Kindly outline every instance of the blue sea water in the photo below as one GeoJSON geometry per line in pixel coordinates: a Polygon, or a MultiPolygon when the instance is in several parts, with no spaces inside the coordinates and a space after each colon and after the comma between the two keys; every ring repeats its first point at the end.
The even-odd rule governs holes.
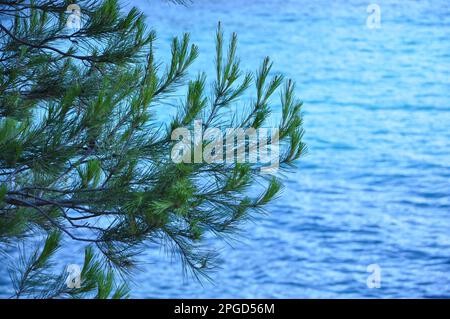
{"type": "MultiPolygon", "coordinates": [[[[179,260],[170,258],[160,249],[151,247],[142,259],[142,271],[135,274],[132,297],[143,298],[368,298],[450,297],[450,4],[448,0],[418,1],[392,0],[372,0],[381,7],[381,29],[369,29],[366,24],[369,1],[359,0],[334,1],[314,0],[196,0],[186,7],[157,0],[134,0],[129,5],[137,5],[146,13],[148,22],[157,32],[156,56],[166,61],[171,37],[190,31],[192,41],[199,45],[200,55],[190,74],[194,77],[199,70],[213,74],[215,28],[219,19],[226,33],[237,32],[239,40],[238,53],[244,68],[255,71],[266,54],[274,61],[274,70],[296,80],[298,94],[304,102],[305,141],[309,147],[309,154],[298,162],[298,169],[286,175],[284,194],[267,208],[270,214],[257,216],[254,222],[244,226],[241,239],[229,245],[221,244],[222,267],[211,275],[214,283],[202,282],[184,277],[179,260]],[[381,288],[369,289],[365,282],[370,274],[366,268],[375,263],[381,268],[381,288]]],[[[69,257],[75,249],[65,252],[69,257]]]]}
{"type": "Polygon", "coordinates": [[[237,32],[239,40],[238,53],[245,68],[255,70],[264,56],[269,55],[274,62],[274,71],[283,73],[297,82],[297,93],[304,102],[305,140],[309,147],[309,154],[300,161],[298,169],[286,176],[286,186],[283,196],[268,207],[270,215],[257,217],[254,223],[245,226],[242,240],[222,249],[222,269],[212,274],[213,285],[183,278],[179,263],[156,250],[147,254],[145,270],[137,276],[132,296],[146,298],[174,297],[193,298],[279,298],[359,298],[450,297],[450,1],[372,1],[381,7],[381,29],[369,29],[366,24],[369,1],[359,0],[344,1],[274,0],[243,1],[239,0],[196,0],[186,7],[155,1],[131,1],[145,11],[149,22],[158,32],[157,54],[166,52],[172,36],[190,31],[192,41],[199,45],[200,57],[194,66],[192,76],[202,69],[212,75],[213,69],[215,28],[220,20],[226,33],[237,32]],[[369,289],[366,283],[369,264],[378,264],[381,270],[381,289],[369,289]]]}

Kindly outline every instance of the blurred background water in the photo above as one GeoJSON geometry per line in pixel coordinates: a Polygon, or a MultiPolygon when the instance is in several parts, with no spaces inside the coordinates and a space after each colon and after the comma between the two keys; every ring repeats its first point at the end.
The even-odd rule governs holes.
{"type": "Polygon", "coordinates": [[[334,1],[310,0],[198,0],[186,7],[155,0],[130,0],[129,4],[138,6],[146,13],[149,24],[158,32],[156,55],[162,60],[166,60],[171,37],[190,31],[192,41],[200,46],[200,56],[189,74],[201,71],[213,74],[215,28],[220,20],[226,33],[237,32],[239,39],[238,53],[244,68],[255,71],[266,54],[274,61],[274,70],[297,81],[297,93],[304,102],[305,140],[310,150],[308,156],[299,161],[299,168],[286,176],[286,186],[283,196],[268,207],[269,215],[257,217],[255,222],[244,226],[242,240],[222,249],[222,269],[212,274],[213,283],[202,283],[183,277],[180,263],[155,247],[141,259],[146,264],[136,276],[132,297],[143,298],[356,298],[450,297],[450,4],[449,0],[417,1],[374,1],[381,7],[381,29],[370,29],[366,26],[368,1],[358,0],[334,1]],[[381,289],[369,289],[366,284],[370,263],[381,267],[381,289]]]}
{"type": "Polygon", "coordinates": [[[192,75],[201,70],[213,75],[214,35],[218,20],[222,22],[225,33],[238,32],[238,53],[245,68],[255,71],[266,54],[274,60],[274,72],[280,72],[297,81],[297,93],[304,102],[305,138],[311,152],[299,162],[298,170],[288,175],[283,196],[269,207],[270,216],[258,216],[256,222],[245,226],[242,240],[222,250],[223,267],[212,275],[215,284],[203,283],[183,278],[179,264],[158,251],[150,252],[145,261],[150,263],[137,277],[133,296],[145,298],[171,297],[194,298],[265,298],[280,297],[293,298],[396,297],[450,297],[450,1],[373,1],[381,7],[381,29],[369,29],[366,24],[368,0],[340,1],[278,0],[195,0],[188,8],[154,0],[131,1],[141,8],[158,34],[157,55],[166,53],[172,36],[190,31],[193,42],[199,45],[201,55],[192,70],[192,75]],[[381,289],[369,289],[366,284],[369,264],[378,264],[381,268],[381,289]]]}

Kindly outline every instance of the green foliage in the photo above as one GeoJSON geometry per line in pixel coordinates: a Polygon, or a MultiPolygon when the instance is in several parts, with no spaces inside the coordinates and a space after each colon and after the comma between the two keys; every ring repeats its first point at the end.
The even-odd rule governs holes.
{"type": "Polygon", "coordinates": [[[242,223],[264,211],[264,207],[280,194],[282,184],[279,177],[267,178],[259,174],[260,164],[242,163],[174,163],[170,156],[175,141],[171,141],[172,130],[180,126],[192,128],[195,120],[202,120],[203,128],[260,128],[269,124],[276,92],[280,91],[280,127],[279,142],[281,146],[280,169],[293,167],[294,161],[304,154],[301,103],[294,97],[294,82],[272,74],[272,63],[267,57],[256,72],[243,72],[237,53],[237,36],[233,33],[227,45],[220,24],[216,36],[215,76],[209,82],[204,72],[189,80],[188,70],[199,54],[198,48],[190,42],[188,33],[172,40],[170,61],[165,65],[155,57],[155,32],[149,29],[142,14],[135,8],[124,14],[117,0],[77,1],[83,12],[83,28],[69,32],[65,26],[67,0],[38,0],[31,3],[15,0],[1,4],[0,14],[0,253],[12,243],[23,242],[19,260],[11,263],[10,271],[16,297],[71,298],[119,298],[128,296],[128,290],[120,281],[136,268],[137,257],[149,243],[161,246],[179,255],[187,272],[200,279],[205,278],[217,264],[216,252],[208,248],[204,239],[211,235],[227,240],[236,235],[242,223]],[[86,245],[81,288],[69,289],[65,284],[66,274],[58,271],[57,254],[61,245],[72,245],[75,241],[86,245]],[[154,116],[163,109],[184,87],[187,96],[179,101],[177,114],[166,124],[154,116]],[[41,236],[47,237],[41,248],[30,250],[31,243],[41,236]],[[262,190],[256,196],[253,188],[262,190]]]}
{"type": "Polygon", "coordinates": [[[4,198],[7,193],[7,188],[6,184],[2,184],[0,187],[0,203],[3,203],[4,198]]]}
{"type": "Polygon", "coordinates": [[[117,284],[113,271],[96,259],[92,247],[88,246],[85,251],[85,255],[83,267],[80,276],[80,287],[71,288],[66,285],[67,275],[64,271],[56,276],[51,271],[54,267],[54,263],[52,259],[60,248],[61,238],[61,233],[57,232],[51,232],[44,242],[42,250],[35,249],[31,255],[26,255],[22,248],[19,260],[19,265],[12,263],[9,268],[12,281],[15,292],[13,297],[17,298],[24,297],[53,298],[85,298],[90,297],[98,299],[102,299],[113,298],[118,299],[127,297],[129,293],[128,289],[125,284],[117,284]]]}

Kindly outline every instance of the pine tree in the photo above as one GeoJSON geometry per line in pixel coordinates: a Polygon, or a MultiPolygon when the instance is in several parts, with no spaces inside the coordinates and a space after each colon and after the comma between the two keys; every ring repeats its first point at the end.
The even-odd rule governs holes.
{"type": "Polygon", "coordinates": [[[216,253],[205,245],[205,237],[213,235],[226,240],[236,235],[240,224],[264,211],[264,206],[279,194],[282,184],[279,175],[261,175],[259,163],[215,162],[175,162],[170,154],[177,141],[172,139],[172,132],[179,127],[193,128],[196,120],[202,120],[203,128],[261,128],[271,121],[272,103],[280,104],[279,135],[281,169],[287,171],[296,166],[292,163],[303,154],[301,104],[294,96],[294,83],[270,72],[272,64],[267,57],[256,72],[243,73],[236,52],[237,37],[233,33],[227,46],[219,23],[216,36],[215,77],[209,84],[204,74],[188,79],[188,70],[198,55],[198,48],[190,43],[188,34],[172,39],[171,60],[165,64],[155,57],[154,44],[157,34],[146,25],[143,14],[134,8],[125,13],[117,0],[78,1],[77,5],[82,9],[81,28],[68,29],[68,0],[0,0],[0,252],[20,251],[10,265],[11,278],[16,297],[62,298],[67,297],[120,298],[129,294],[121,279],[135,269],[137,257],[149,242],[179,253],[186,271],[198,278],[207,278],[210,270],[216,266],[216,253]],[[66,274],[56,272],[53,259],[59,247],[83,242],[86,247],[84,264],[81,271],[81,287],[71,289],[65,284],[66,274]],[[185,92],[172,120],[165,122],[155,116],[155,110],[165,107],[172,95],[185,92]],[[44,242],[33,250],[30,245],[43,236],[44,242]],[[249,105],[243,108],[242,99],[249,105]]]}

